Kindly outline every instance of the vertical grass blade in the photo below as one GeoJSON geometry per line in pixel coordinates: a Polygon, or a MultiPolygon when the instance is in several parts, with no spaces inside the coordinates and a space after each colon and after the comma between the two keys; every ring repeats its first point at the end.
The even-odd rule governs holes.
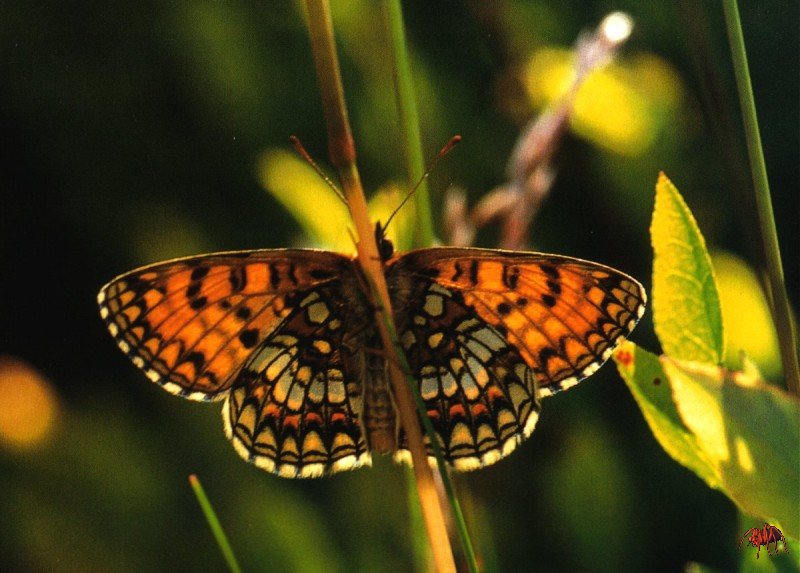
{"type": "Polygon", "coordinates": [[[445,492],[451,509],[452,517],[455,527],[464,555],[465,562],[470,573],[478,573],[477,560],[461,507],[459,502],[432,423],[427,415],[427,410],[416,381],[410,376],[411,368],[407,362],[393,324],[387,321],[386,326],[390,333],[393,341],[398,350],[398,357],[401,368],[406,377],[415,402],[424,431],[431,445],[445,492]]]}
{"type": "Polygon", "coordinates": [[[404,468],[407,487],[407,496],[409,516],[410,543],[412,550],[412,554],[414,566],[414,571],[426,571],[430,570],[433,562],[430,548],[428,544],[419,496],[415,484],[415,478],[411,465],[404,468]]]}
{"type": "Polygon", "coordinates": [[[228,566],[229,570],[233,573],[241,573],[241,569],[237,561],[232,549],[213,508],[197,476],[193,474],[189,476],[189,482],[195,494],[212,532],[218,544],[228,566]]]}
{"type": "Polygon", "coordinates": [[[740,103],[753,182],[761,239],[765,255],[770,307],[778,332],[785,379],[788,390],[796,396],[800,396],[800,370],[798,366],[797,345],[785,284],[767,174],[744,41],[738,7],[736,0],[722,0],[740,103]]]}
{"type": "MultiPolygon", "coordinates": [[[[405,31],[400,0],[384,0],[381,5],[384,17],[384,23],[390,44],[393,74],[400,127],[402,132],[403,148],[406,157],[407,171],[409,185],[414,185],[422,176],[425,170],[418,114],[412,75],[405,37],[405,31]]],[[[427,178],[422,180],[415,194],[415,201],[418,226],[413,239],[415,248],[432,246],[435,240],[427,178]]]]}
{"type": "MultiPolygon", "coordinates": [[[[405,31],[400,0],[383,0],[382,7],[387,35],[390,41],[393,75],[397,105],[406,157],[409,183],[413,185],[423,174],[425,168],[424,163],[418,115],[411,71],[405,36],[405,31]]],[[[478,570],[476,558],[464,517],[432,426],[426,414],[426,409],[413,380],[409,384],[423,423],[423,427],[433,448],[443,485],[450,505],[454,523],[469,571],[474,573],[478,570]]],[[[420,184],[416,192],[417,219],[418,227],[414,237],[415,247],[430,247],[434,241],[434,235],[427,182],[425,178],[420,184]]],[[[397,340],[392,324],[388,325],[392,330],[393,338],[397,340]]],[[[404,372],[409,372],[408,366],[404,364],[404,372]]]]}

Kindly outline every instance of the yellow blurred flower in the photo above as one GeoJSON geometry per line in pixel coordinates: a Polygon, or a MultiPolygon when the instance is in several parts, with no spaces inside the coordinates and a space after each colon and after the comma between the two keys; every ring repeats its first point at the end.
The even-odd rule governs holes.
{"type": "MultiPolygon", "coordinates": [[[[639,53],[623,60],[618,60],[601,69],[590,74],[579,90],[574,103],[571,126],[575,133],[597,145],[616,153],[633,156],[643,153],[650,147],[677,112],[683,90],[678,73],[664,60],[652,54],[639,53]]],[[[525,67],[523,81],[533,106],[541,108],[561,98],[569,88],[573,79],[573,51],[564,48],[544,47],[535,52],[525,67]]]]}

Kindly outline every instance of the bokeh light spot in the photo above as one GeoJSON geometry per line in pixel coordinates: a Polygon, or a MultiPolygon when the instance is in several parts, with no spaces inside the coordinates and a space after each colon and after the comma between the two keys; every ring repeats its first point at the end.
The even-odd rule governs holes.
{"type": "Polygon", "coordinates": [[[48,381],[34,368],[20,359],[9,356],[0,356],[0,443],[12,449],[23,450],[33,449],[46,442],[54,427],[58,411],[57,396],[48,381]]]}
{"type": "Polygon", "coordinates": [[[623,12],[613,12],[604,19],[601,24],[601,29],[603,34],[610,42],[617,43],[627,40],[631,33],[633,28],[633,22],[632,18],[623,12]]]}
{"type": "Polygon", "coordinates": [[[737,436],[734,441],[738,463],[742,470],[747,473],[752,473],[754,470],[754,462],[748,446],[746,442],[742,438],[737,436]]]}

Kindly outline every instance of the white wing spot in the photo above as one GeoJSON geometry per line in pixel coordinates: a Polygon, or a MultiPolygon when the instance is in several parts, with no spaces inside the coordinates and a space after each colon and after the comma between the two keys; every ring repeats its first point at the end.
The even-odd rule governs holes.
{"type": "Polygon", "coordinates": [[[441,295],[429,294],[426,297],[423,309],[430,317],[438,317],[442,315],[444,311],[444,301],[441,295]]]}
{"type": "Polygon", "coordinates": [[[309,321],[314,324],[321,324],[325,322],[330,315],[328,307],[324,302],[317,302],[307,307],[307,316],[309,321]]]}

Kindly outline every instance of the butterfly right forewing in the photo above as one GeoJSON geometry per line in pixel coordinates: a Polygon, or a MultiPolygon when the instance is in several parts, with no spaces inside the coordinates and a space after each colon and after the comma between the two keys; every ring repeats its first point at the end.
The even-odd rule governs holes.
{"type": "Polygon", "coordinates": [[[118,345],[149,378],[171,392],[191,399],[212,400],[223,397],[254,348],[281,324],[290,311],[287,299],[293,293],[336,281],[350,270],[351,261],[347,257],[321,251],[303,250],[267,250],[223,253],[178,259],[144,267],[117,277],[103,288],[98,296],[101,314],[118,345]]]}
{"type": "Polygon", "coordinates": [[[537,419],[540,399],[572,386],[595,371],[634,327],[644,309],[645,291],[633,278],[603,265],[564,256],[468,248],[431,248],[401,254],[387,263],[387,273],[400,339],[447,461],[457,469],[471,469],[485,466],[507,455],[519,441],[530,434],[537,419]]]}
{"type": "Polygon", "coordinates": [[[458,294],[477,317],[501,332],[535,372],[542,396],[548,396],[572,386],[598,369],[610,356],[613,350],[632,330],[644,312],[646,297],[643,287],[632,277],[602,264],[564,256],[539,253],[480,249],[437,248],[416,251],[399,256],[395,272],[410,274],[410,280],[432,280],[441,287],[458,294]]]}

